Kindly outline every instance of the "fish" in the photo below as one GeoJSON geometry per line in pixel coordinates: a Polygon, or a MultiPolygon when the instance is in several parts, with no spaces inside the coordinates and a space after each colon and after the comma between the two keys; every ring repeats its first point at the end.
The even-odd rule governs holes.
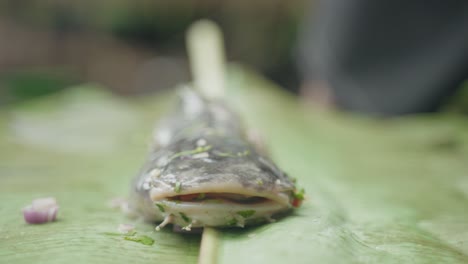
{"type": "Polygon", "coordinates": [[[156,229],[160,229],[168,224],[172,224],[186,230],[202,227],[243,227],[249,225],[255,225],[271,221],[273,216],[290,210],[298,206],[303,198],[303,191],[297,191],[294,179],[278,168],[267,155],[265,150],[250,140],[239,115],[231,109],[224,100],[208,100],[191,88],[180,89],[177,104],[174,111],[161,121],[153,135],[153,142],[147,159],[132,184],[132,190],[129,202],[130,207],[147,221],[160,222],[156,229]]]}

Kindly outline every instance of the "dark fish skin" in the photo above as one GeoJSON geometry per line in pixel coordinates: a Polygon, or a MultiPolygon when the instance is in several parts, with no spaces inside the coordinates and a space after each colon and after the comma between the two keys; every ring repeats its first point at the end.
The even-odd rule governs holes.
{"type": "Polygon", "coordinates": [[[153,213],[155,196],[161,194],[161,198],[182,194],[192,193],[196,190],[205,188],[205,192],[229,192],[229,186],[240,186],[239,190],[258,196],[267,197],[273,200],[277,198],[288,206],[295,188],[294,182],[269,159],[258,151],[254,144],[248,141],[239,117],[221,101],[208,101],[191,90],[186,90],[181,93],[179,105],[173,113],[164,120],[157,131],[155,143],[151,149],[147,160],[133,184],[133,206],[148,219],[156,220],[153,213]]]}

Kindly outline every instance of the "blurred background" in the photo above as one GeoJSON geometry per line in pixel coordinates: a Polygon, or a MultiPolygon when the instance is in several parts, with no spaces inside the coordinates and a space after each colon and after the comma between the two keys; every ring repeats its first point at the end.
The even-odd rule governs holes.
{"type": "Polygon", "coordinates": [[[179,1],[145,0],[105,0],[97,1],[47,0],[5,0],[0,2],[0,105],[19,101],[54,92],[78,83],[91,82],[98,83],[121,95],[133,95],[168,89],[179,83],[190,80],[185,49],[185,31],[192,22],[201,18],[208,18],[217,22],[224,31],[228,59],[248,66],[309,102],[326,108],[339,107],[347,110],[387,116],[438,111],[455,97],[467,97],[457,95],[468,75],[468,3],[464,1],[443,2],[437,1],[395,1],[380,4],[370,0],[351,0],[344,3],[337,0],[315,1],[297,0],[291,1],[269,0],[250,1],[240,0],[215,1],[209,0],[179,1]]]}
{"type": "Polygon", "coordinates": [[[225,34],[228,59],[241,62],[255,69],[293,92],[298,92],[299,83],[294,61],[298,28],[306,5],[304,0],[292,1],[269,0],[253,1],[215,1],[207,0],[185,1],[113,0],[92,1],[52,0],[47,1],[33,0],[6,0],[0,2],[0,104],[7,104],[54,92],[78,83],[96,82],[121,95],[133,95],[171,88],[176,84],[190,80],[184,37],[187,28],[194,21],[201,18],[209,18],[219,23],[225,34]]]}

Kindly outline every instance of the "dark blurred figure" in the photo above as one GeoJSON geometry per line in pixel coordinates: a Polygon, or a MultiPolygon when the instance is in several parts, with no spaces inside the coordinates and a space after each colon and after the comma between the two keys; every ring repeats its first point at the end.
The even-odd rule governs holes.
{"type": "Polygon", "coordinates": [[[301,58],[300,65],[304,80],[303,93],[323,102],[334,104],[344,109],[382,115],[395,115],[419,112],[431,112],[437,110],[441,103],[459,87],[462,81],[468,77],[468,1],[391,1],[357,0],[340,1],[336,0],[323,0],[311,10],[304,26],[300,50],[301,58]]]}

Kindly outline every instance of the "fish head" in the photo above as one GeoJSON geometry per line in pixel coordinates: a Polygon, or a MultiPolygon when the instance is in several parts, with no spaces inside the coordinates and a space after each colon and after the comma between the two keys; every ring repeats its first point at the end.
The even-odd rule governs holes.
{"type": "Polygon", "coordinates": [[[204,138],[202,143],[199,139],[173,144],[177,149],[166,148],[164,153],[159,152],[148,164],[153,164],[143,171],[137,188],[147,196],[147,201],[157,211],[152,214],[156,220],[165,219],[171,223],[181,226],[197,227],[208,226],[241,226],[258,223],[270,220],[272,215],[291,209],[294,201],[295,185],[293,181],[267,158],[258,154],[254,149],[244,142],[226,142],[226,138],[213,136],[204,138]],[[227,150],[222,148],[228,144],[227,150]]]}

